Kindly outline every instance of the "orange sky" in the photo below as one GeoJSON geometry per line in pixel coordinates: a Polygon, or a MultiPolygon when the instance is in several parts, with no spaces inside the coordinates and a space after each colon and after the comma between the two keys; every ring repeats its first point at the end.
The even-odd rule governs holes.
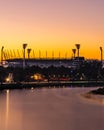
{"type": "Polygon", "coordinates": [[[85,58],[100,58],[100,52],[99,48],[100,46],[104,47],[104,14],[103,16],[104,8],[104,1],[102,0],[4,0],[6,1],[2,0],[0,2],[0,47],[4,46],[6,50],[15,50],[19,49],[20,52],[22,49],[22,44],[24,43],[28,43],[28,44],[27,48],[31,48],[35,51],[35,56],[38,57],[39,55],[39,49],[41,52],[42,57],[46,57],[45,56],[46,49],[48,53],[48,57],[52,57],[52,51],[54,51],[54,57],[58,57],[60,50],[61,56],[61,57],[65,57],[65,53],[67,53],[67,56],[70,57],[72,56],[72,48],[76,48],[75,47],[76,42],[81,44],[80,54],[81,56],[85,56],[85,58]]]}

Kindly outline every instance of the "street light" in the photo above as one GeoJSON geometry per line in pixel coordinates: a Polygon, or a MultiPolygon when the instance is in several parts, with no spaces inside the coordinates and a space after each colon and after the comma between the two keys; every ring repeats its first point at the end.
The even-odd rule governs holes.
{"type": "Polygon", "coordinates": [[[23,69],[25,69],[25,50],[27,46],[27,44],[25,42],[23,45],[23,69]]]}
{"type": "Polygon", "coordinates": [[[79,54],[80,44],[75,44],[78,52],[78,57],[79,59],[79,54]]]}

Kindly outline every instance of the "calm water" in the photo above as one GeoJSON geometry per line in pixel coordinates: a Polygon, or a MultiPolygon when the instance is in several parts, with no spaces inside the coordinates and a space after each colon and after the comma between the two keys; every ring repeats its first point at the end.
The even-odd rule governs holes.
{"type": "Polygon", "coordinates": [[[50,89],[44,88],[40,89],[28,90],[13,90],[0,92],[0,130],[100,130],[104,130],[104,105],[94,102],[90,101],[79,96],[81,94],[79,93],[84,93],[90,90],[92,88],[52,88],[50,89]]]}

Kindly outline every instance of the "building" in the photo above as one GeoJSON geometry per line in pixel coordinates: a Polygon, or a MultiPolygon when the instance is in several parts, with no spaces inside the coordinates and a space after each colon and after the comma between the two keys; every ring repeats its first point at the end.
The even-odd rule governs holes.
{"type": "MultiPolygon", "coordinates": [[[[65,66],[63,67],[70,68],[75,68],[81,63],[84,61],[84,57],[80,57],[80,58],[77,57],[73,59],[27,59],[25,60],[26,66],[27,67],[37,66],[41,68],[45,68],[43,67],[47,68],[51,66],[58,67],[65,66]]],[[[8,67],[15,67],[13,68],[17,67],[21,67],[22,69],[23,65],[23,59],[9,59],[4,63],[8,64],[8,67]]]]}

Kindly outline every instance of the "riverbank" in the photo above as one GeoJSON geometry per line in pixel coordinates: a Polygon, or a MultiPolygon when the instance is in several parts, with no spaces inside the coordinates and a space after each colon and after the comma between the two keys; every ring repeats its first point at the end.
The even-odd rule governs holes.
{"type": "Polygon", "coordinates": [[[104,87],[102,88],[101,86],[100,88],[93,90],[92,90],[89,92],[82,94],[81,95],[82,97],[89,100],[89,101],[93,101],[94,104],[94,102],[99,103],[103,105],[104,105],[104,87]]]}
{"type": "Polygon", "coordinates": [[[102,88],[98,88],[97,90],[93,90],[90,92],[91,94],[104,95],[104,87],[102,88]]]}
{"type": "Polygon", "coordinates": [[[104,86],[104,81],[50,81],[48,82],[26,82],[14,83],[16,82],[12,83],[6,83],[0,84],[0,90],[9,89],[17,89],[30,88],[34,88],[49,87],[55,87],[53,86],[58,87],[64,87],[62,86],[67,87],[67,86],[72,87],[89,87],[96,86],[94,87],[100,86],[104,86]]]}

